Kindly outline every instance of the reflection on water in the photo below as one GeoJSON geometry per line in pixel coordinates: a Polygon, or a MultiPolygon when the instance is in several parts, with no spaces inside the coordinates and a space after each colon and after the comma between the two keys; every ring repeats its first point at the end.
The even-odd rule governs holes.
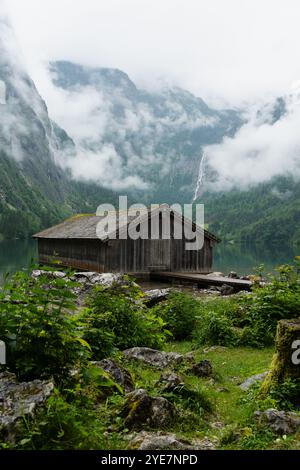
{"type": "Polygon", "coordinates": [[[230,245],[222,243],[215,248],[214,255],[214,271],[220,271],[226,274],[231,271],[235,271],[242,275],[252,274],[255,268],[263,264],[265,267],[265,273],[272,273],[276,267],[293,261],[296,256],[300,254],[300,250],[289,246],[284,246],[280,245],[276,246],[248,245],[239,244],[235,245],[230,245]]]}
{"type": "MultiPolygon", "coordinates": [[[[272,272],[276,266],[291,262],[296,255],[300,255],[300,251],[289,247],[278,246],[242,245],[228,245],[221,243],[214,249],[214,271],[220,271],[226,274],[231,271],[236,271],[241,275],[245,275],[253,272],[253,268],[264,263],[267,272],[272,272]]],[[[13,273],[19,270],[28,268],[29,265],[37,260],[37,244],[35,240],[7,240],[0,242],[0,278],[5,273],[13,273]]]]}
{"type": "Polygon", "coordinates": [[[5,240],[0,243],[0,282],[3,277],[3,275],[7,273],[11,274],[19,270],[26,269],[33,262],[37,261],[37,244],[35,240],[30,239],[26,240],[5,240]]]}

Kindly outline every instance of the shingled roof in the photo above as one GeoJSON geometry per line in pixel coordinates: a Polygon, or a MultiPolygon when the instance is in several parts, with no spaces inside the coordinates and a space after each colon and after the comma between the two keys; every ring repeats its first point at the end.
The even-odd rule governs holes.
{"type": "MultiPolygon", "coordinates": [[[[127,230],[128,225],[133,222],[138,225],[148,219],[152,212],[155,212],[149,209],[147,212],[143,210],[139,216],[127,214],[121,211],[109,213],[105,216],[87,215],[77,215],[66,220],[62,223],[52,227],[34,235],[33,238],[42,239],[98,239],[97,232],[97,224],[105,217],[111,217],[113,222],[117,216],[117,221],[118,233],[122,230],[127,230]]],[[[205,236],[216,242],[220,241],[216,236],[204,229],[205,236]]],[[[202,228],[194,223],[192,224],[193,228],[203,232],[202,228]]],[[[117,232],[112,232],[106,235],[107,240],[117,232]]],[[[178,217],[183,217],[178,213],[171,211],[173,213],[178,217]]],[[[157,211],[162,209],[154,209],[157,211]]]]}

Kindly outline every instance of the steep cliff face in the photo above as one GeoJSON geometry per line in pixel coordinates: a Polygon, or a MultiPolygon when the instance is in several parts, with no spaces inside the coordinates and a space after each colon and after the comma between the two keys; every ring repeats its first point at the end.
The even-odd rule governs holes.
{"type": "MultiPolygon", "coordinates": [[[[0,234],[9,237],[20,237],[28,235],[41,228],[58,221],[74,212],[83,210],[93,212],[101,201],[102,188],[89,187],[72,181],[66,171],[62,169],[59,161],[62,155],[68,153],[69,157],[75,152],[74,143],[64,130],[52,121],[49,116],[46,104],[38,92],[35,85],[26,71],[18,52],[18,46],[15,41],[14,35],[9,24],[5,18],[0,18],[0,77],[1,89],[0,118],[0,234]]],[[[107,197],[111,194],[107,191],[107,197]]]]}

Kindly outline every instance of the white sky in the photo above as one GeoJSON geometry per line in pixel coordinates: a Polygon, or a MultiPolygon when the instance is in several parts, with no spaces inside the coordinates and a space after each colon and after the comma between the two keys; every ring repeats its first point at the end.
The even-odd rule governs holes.
{"type": "Polygon", "coordinates": [[[158,77],[186,88],[214,104],[239,105],[243,102],[266,98],[270,95],[279,95],[288,92],[292,84],[300,78],[300,0],[7,0],[8,7],[13,25],[33,79],[40,62],[52,59],[67,59],[88,65],[114,67],[124,70],[140,86],[155,87],[158,77]]]}

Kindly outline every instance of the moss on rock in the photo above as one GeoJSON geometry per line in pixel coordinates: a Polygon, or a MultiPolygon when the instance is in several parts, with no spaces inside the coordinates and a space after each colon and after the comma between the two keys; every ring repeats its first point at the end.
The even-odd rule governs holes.
{"type": "Polygon", "coordinates": [[[294,342],[300,339],[300,319],[292,319],[290,320],[281,320],[278,322],[276,339],[276,352],[272,360],[270,371],[261,388],[261,394],[265,395],[275,386],[286,381],[286,380],[291,379],[295,380],[300,379],[300,365],[294,364],[292,360],[292,356],[294,351],[292,347],[294,342]]]}

